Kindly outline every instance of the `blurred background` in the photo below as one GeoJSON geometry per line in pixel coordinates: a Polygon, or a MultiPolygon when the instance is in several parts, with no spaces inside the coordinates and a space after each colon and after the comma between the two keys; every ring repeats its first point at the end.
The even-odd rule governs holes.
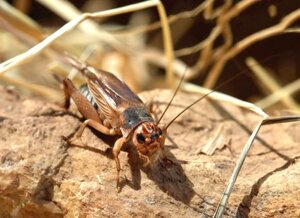
{"type": "MultiPolygon", "coordinates": [[[[166,80],[166,56],[160,18],[157,7],[153,7],[128,13],[85,21],[81,26],[59,38],[40,54],[33,58],[26,59],[26,63],[0,74],[0,80],[1,84],[12,86],[19,90],[23,95],[37,96],[54,101],[62,97],[61,88],[61,81],[67,76],[72,77],[77,87],[85,81],[71,70],[64,60],[64,52],[75,55],[94,66],[114,73],[127,82],[130,87],[136,92],[158,88],[168,88],[172,83],[175,87],[181,75],[186,71],[185,79],[193,84],[217,90],[247,101],[253,102],[268,112],[288,111],[299,112],[300,66],[300,28],[300,0],[266,0],[262,1],[250,0],[235,1],[231,0],[163,0],[162,3],[165,9],[170,27],[174,56],[172,70],[175,79],[170,81],[166,80]],[[227,85],[222,85],[226,81],[236,75],[240,75],[227,85]]],[[[26,51],[50,35],[66,23],[82,13],[103,11],[147,1],[111,0],[79,0],[75,1],[51,0],[16,0],[6,1],[0,0],[0,63],[26,51]]]]}

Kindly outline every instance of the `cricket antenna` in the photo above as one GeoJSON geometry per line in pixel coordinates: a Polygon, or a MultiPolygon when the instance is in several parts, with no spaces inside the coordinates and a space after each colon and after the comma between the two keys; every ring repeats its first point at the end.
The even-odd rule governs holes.
{"type": "Polygon", "coordinates": [[[179,90],[180,87],[184,79],[186,72],[188,68],[187,64],[184,71],[184,72],[181,77],[180,80],[180,81],[176,88],[175,92],[174,92],[172,97],[165,109],[159,119],[157,123],[158,124],[159,124],[163,117],[173,101],[174,98],[179,90]]]}
{"type": "Polygon", "coordinates": [[[70,54],[65,52],[65,59],[68,63],[69,64],[78,71],[82,74],[86,76],[88,78],[93,78],[98,76],[96,71],[95,68],[89,66],[86,62],[82,61],[78,58],[70,54]]]}
{"type": "Polygon", "coordinates": [[[173,118],[165,127],[165,129],[169,129],[167,128],[180,116],[186,111],[199,102],[205,98],[209,95],[218,90],[219,89],[232,81],[240,75],[244,73],[244,71],[242,71],[240,72],[234,76],[222,83],[213,90],[212,90],[206,94],[202,96],[198,99],[188,106],[173,118]]]}
{"type": "Polygon", "coordinates": [[[65,58],[65,59],[68,63],[69,64],[73,65],[71,66],[80,71],[82,71],[88,66],[85,63],[78,58],[73,55],[70,54],[66,52],[64,52],[65,58]]]}
{"type": "MultiPolygon", "coordinates": [[[[247,69],[245,69],[241,71],[234,76],[229,79],[225,81],[219,85],[213,90],[212,90],[195,101],[183,110],[172,119],[165,127],[165,129],[169,129],[167,128],[180,116],[186,111],[199,102],[214,92],[218,90],[232,81],[242,74],[243,74],[249,70],[247,69]]],[[[271,55],[271,56],[264,59],[263,62],[264,63],[271,59],[275,57],[279,57],[283,55],[284,54],[274,54],[276,55],[271,55]]],[[[255,66],[258,64],[253,64],[255,65],[249,66],[250,67],[255,66]]],[[[182,81],[182,79],[180,82],[181,85],[182,81]]],[[[170,106],[170,105],[169,104],[167,108],[170,106]]],[[[288,54],[291,52],[287,52],[288,54]]],[[[168,103],[170,104],[172,102],[168,103]]],[[[164,112],[165,114],[165,111],[164,112]]]]}

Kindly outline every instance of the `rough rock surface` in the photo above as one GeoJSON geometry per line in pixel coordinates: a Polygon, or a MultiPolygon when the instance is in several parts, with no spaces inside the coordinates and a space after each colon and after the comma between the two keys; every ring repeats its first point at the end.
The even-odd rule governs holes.
{"type": "MultiPolygon", "coordinates": [[[[115,183],[115,164],[112,158],[111,145],[115,139],[95,133],[87,128],[84,132],[82,139],[83,145],[79,140],[78,145],[68,146],[63,137],[72,137],[81,122],[75,108],[68,112],[53,104],[35,99],[28,99],[20,97],[12,91],[0,88],[0,217],[143,217],[208,217],[212,216],[240,152],[247,139],[260,118],[251,112],[237,108],[231,105],[205,100],[193,107],[172,124],[166,144],[168,155],[175,164],[158,161],[150,168],[145,168],[133,158],[129,158],[126,152],[121,152],[122,176],[122,191],[116,194],[115,183]],[[211,156],[199,153],[199,149],[213,138],[220,129],[217,143],[224,145],[211,156]]],[[[226,217],[300,217],[300,162],[299,157],[300,123],[290,123],[263,127],[242,169],[229,202],[226,212],[226,217]]],[[[174,103],[162,121],[166,122],[169,120],[187,105],[199,96],[181,93],[176,96],[174,103]]],[[[160,112],[172,94],[168,91],[157,90],[143,94],[144,99],[155,102],[160,112]]]]}

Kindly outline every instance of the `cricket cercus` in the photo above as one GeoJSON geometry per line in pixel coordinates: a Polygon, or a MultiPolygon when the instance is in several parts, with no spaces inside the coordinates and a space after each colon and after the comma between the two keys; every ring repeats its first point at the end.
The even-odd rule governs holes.
{"type": "Polygon", "coordinates": [[[158,122],[152,117],[150,111],[142,101],[127,85],[112,74],[92,67],[74,57],[68,57],[71,64],[86,78],[87,86],[81,90],[77,90],[69,78],[63,81],[64,86],[65,98],[64,107],[68,108],[70,104],[70,98],[72,98],[80,112],[86,120],[82,124],[78,131],[75,135],[75,139],[80,138],[85,127],[89,126],[106,135],[114,135],[121,136],[116,141],[113,147],[113,153],[117,170],[117,175],[116,179],[117,185],[117,190],[119,189],[120,171],[119,153],[124,145],[134,146],[139,156],[146,165],[160,157],[168,161],[169,160],[164,153],[164,145],[168,127],[174,120],[167,125],[163,126],[158,126],[163,114],[158,122]]]}

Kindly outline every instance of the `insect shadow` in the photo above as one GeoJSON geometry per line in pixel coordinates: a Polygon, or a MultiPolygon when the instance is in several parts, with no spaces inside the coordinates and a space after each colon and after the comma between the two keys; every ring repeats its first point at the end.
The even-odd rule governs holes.
{"type": "MultiPolygon", "coordinates": [[[[161,190],[166,193],[173,198],[184,203],[188,205],[193,197],[198,194],[193,190],[193,183],[189,180],[184,171],[182,166],[185,162],[177,159],[168,148],[173,146],[171,145],[166,147],[165,151],[167,156],[170,161],[166,161],[159,159],[153,163],[149,166],[144,167],[143,162],[139,160],[137,151],[131,146],[126,146],[121,150],[128,153],[128,160],[130,171],[131,176],[131,180],[124,178],[120,181],[120,187],[121,191],[125,186],[128,186],[135,190],[140,190],[142,177],[141,172],[144,172],[150,180],[152,180],[159,188],[161,190]]],[[[110,146],[104,151],[87,145],[83,146],[72,144],[71,146],[79,147],[98,153],[107,157],[113,160],[114,158],[112,151],[113,146],[118,137],[113,137],[100,133],[92,128],[89,128],[95,135],[106,143],[110,146]]]]}

